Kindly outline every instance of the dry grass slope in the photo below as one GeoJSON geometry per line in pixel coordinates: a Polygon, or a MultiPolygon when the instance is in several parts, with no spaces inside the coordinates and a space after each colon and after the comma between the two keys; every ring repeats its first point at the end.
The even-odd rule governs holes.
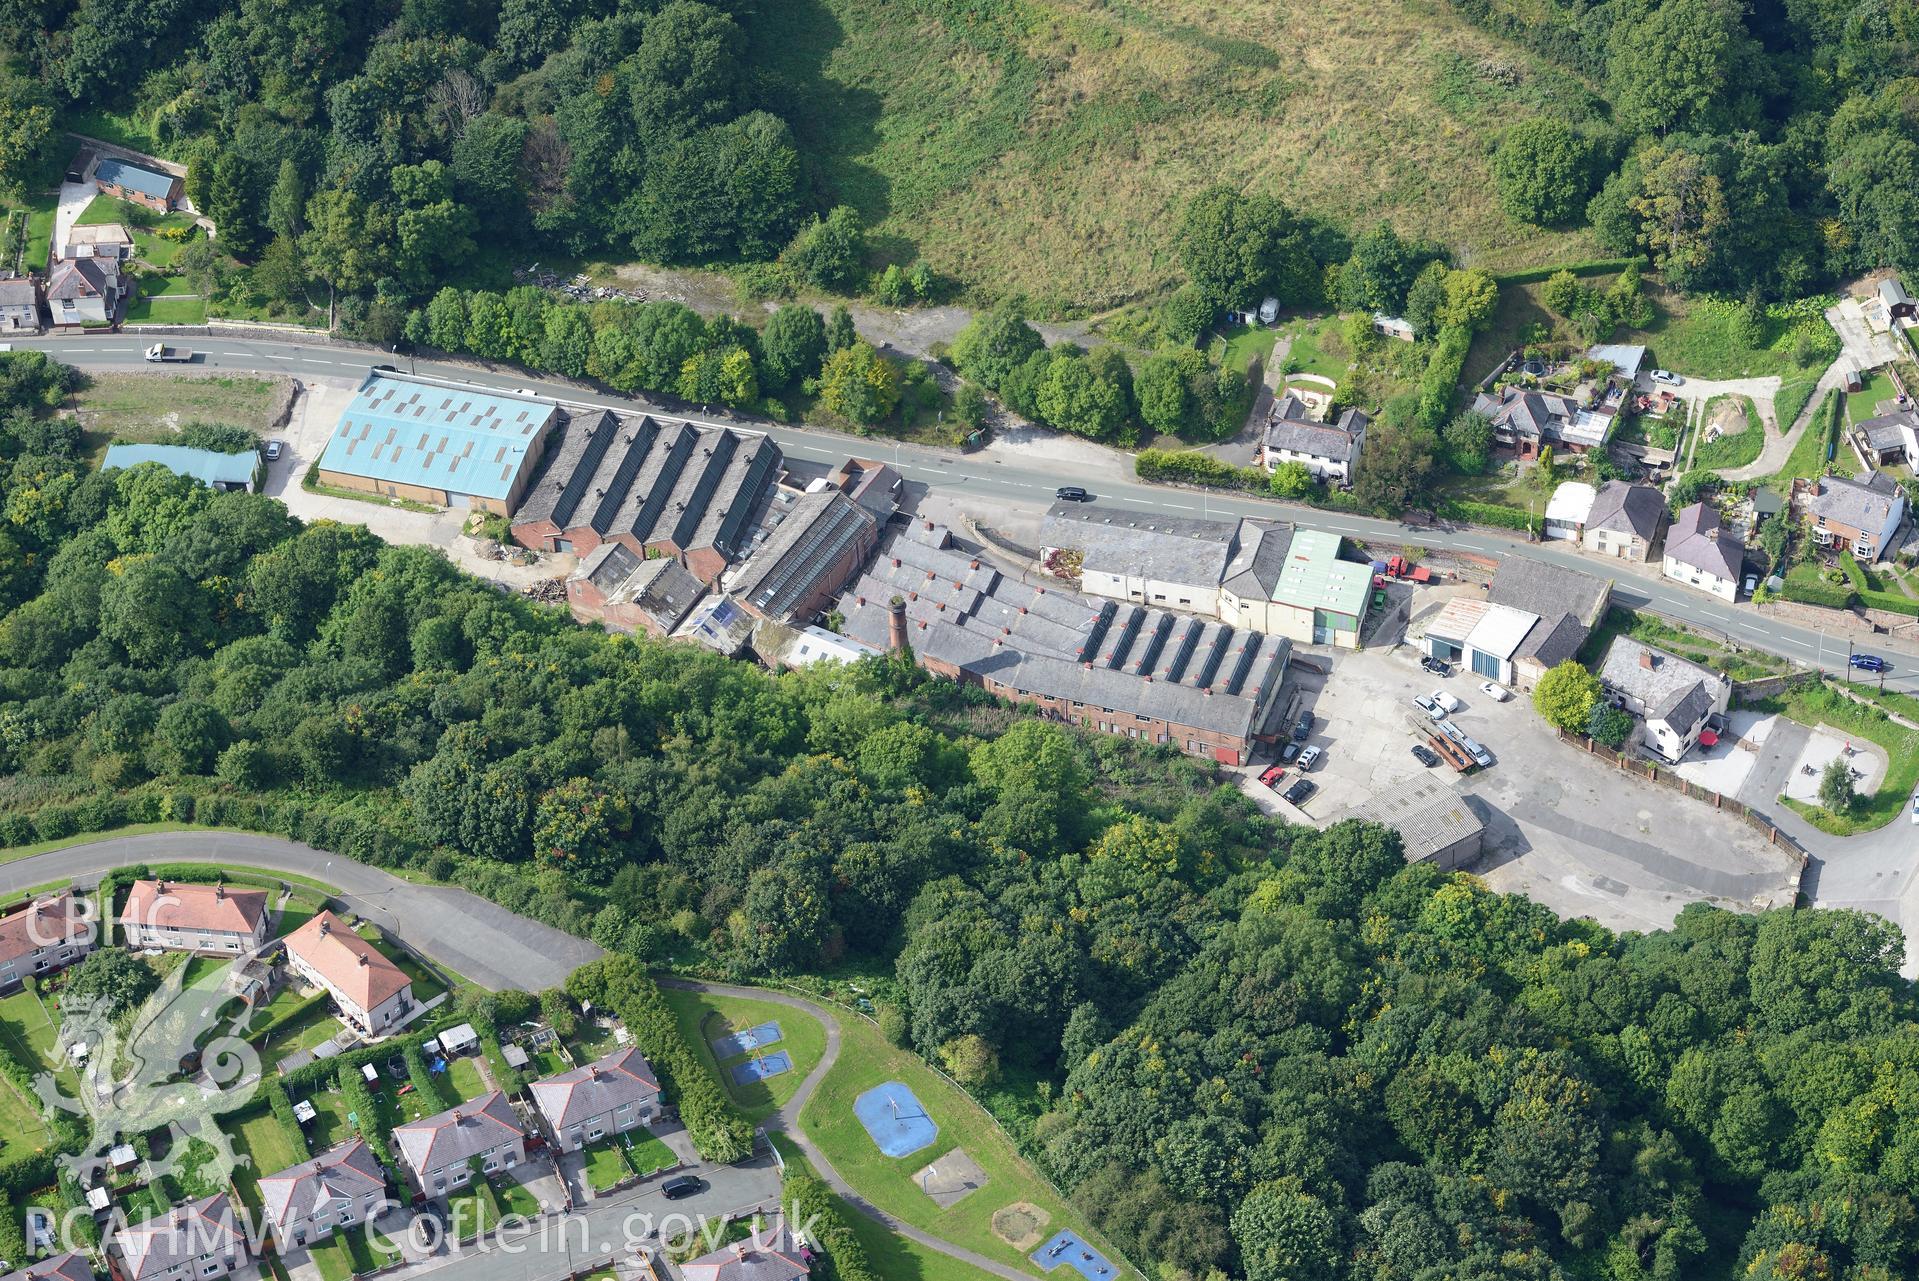
{"type": "Polygon", "coordinates": [[[1093,312],[1162,289],[1177,278],[1171,235],[1186,195],[1212,180],[1268,190],[1350,225],[1388,217],[1404,232],[1443,240],[1466,261],[1505,269],[1595,255],[1586,234],[1542,232],[1507,219],[1491,190],[1488,155],[1502,125],[1549,109],[1577,118],[1592,110],[1588,92],[1526,53],[1465,25],[1435,0],[1384,0],[1364,7],[1323,0],[1041,0],[792,0],[766,9],[760,57],[777,67],[792,93],[789,114],[835,190],[875,220],[889,256],[919,255],[988,296],[1021,290],[1049,309],[1093,312]]]}

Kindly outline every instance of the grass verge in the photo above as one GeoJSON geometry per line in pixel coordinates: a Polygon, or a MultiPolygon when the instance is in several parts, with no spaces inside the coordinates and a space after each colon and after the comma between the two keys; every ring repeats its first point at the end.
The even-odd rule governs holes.
{"type": "MultiPolygon", "coordinates": [[[[799,1123],[844,1178],[868,1201],[895,1217],[1013,1267],[1027,1267],[1025,1256],[992,1233],[992,1213],[1016,1201],[1030,1202],[1048,1213],[1053,1231],[1068,1227],[1084,1235],[1089,1228],[1027,1164],[979,1104],[911,1053],[888,1043],[872,1022],[844,1012],[838,1017],[842,1035],[840,1056],[802,1112],[799,1123]],[[907,1084],[940,1128],[931,1146],[897,1160],[882,1153],[852,1109],[857,1095],[891,1080],[907,1084]],[[988,1176],[986,1188],[942,1209],[921,1189],[914,1175],[931,1161],[962,1147],[988,1176]]],[[[1109,1247],[1101,1246],[1111,1259],[1121,1257],[1109,1247]]]]}
{"type": "MultiPolygon", "coordinates": [[[[919,1245],[893,1232],[852,1207],[842,1199],[829,1193],[834,1206],[864,1247],[878,1274],[890,1281],[978,1281],[979,1273],[969,1265],[919,1245]]],[[[818,1177],[795,1144],[783,1135],[771,1135],[789,1169],[818,1177]]]]}
{"type": "MultiPolygon", "coordinates": [[[[1832,688],[1822,685],[1789,691],[1782,701],[1785,715],[1812,727],[1822,723],[1873,742],[1888,754],[1888,771],[1874,795],[1859,798],[1850,814],[1836,814],[1821,806],[1790,800],[1785,802],[1823,832],[1844,836],[1877,829],[1902,816],[1919,777],[1919,731],[1891,722],[1880,706],[1864,706],[1832,688]]],[[[1918,701],[1861,687],[1858,693],[1905,713],[1919,711],[1904,705],[1918,701]]]]}
{"type": "Polygon", "coordinates": [[[663,993],[683,1032],[704,1065],[715,1073],[731,1098],[755,1121],[763,1120],[791,1097],[803,1079],[824,1053],[825,1031],[818,1021],[801,1011],[780,1004],[664,988],[663,993]],[[752,1057],[742,1053],[717,1062],[710,1042],[728,1030],[744,1030],[774,1020],[781,1025],[782,1040],[768,1049],[786,1051],[794,1064],[790,1071],[742,1086],[733,1082],[731,1067],[752,1057]]]}

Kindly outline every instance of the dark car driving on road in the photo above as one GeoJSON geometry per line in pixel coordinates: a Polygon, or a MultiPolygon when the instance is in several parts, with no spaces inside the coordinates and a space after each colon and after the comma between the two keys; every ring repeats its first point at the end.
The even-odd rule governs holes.
{"type": "Polygon", "coordinates": [[[1056,489],[1056,499],[1064,501],[1085,502],[1092,500],[1092,495],[1082,487],[1074,486],[1066,486],[1056,489]]]}
{"type": "Polygon", "coordinates": [[[681,1199],[695,1194],[702,1190],[705,1185],[697,1177],[686,1175],[670,1179],[661,1184],[661,1194],[668,1199],[681,1199]]]}
{"type": "Polygon", "coordinates": [[[1888,665],[1884,659],[1876,655],[1865,653],[1854,653],[1849,656],[1848,661],[1851,667],[1860,670],[1876,673],[1888,671],[1888,665]]]}

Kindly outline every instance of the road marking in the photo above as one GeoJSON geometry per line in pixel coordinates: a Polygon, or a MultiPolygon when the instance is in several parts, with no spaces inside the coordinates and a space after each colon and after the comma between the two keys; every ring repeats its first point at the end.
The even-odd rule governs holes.
{"type": "Polygon", "coordinates": [[[334,365],[338,362],[313,358],[300,358],[302,363],[309,363],[325,365],[334,365]]]}

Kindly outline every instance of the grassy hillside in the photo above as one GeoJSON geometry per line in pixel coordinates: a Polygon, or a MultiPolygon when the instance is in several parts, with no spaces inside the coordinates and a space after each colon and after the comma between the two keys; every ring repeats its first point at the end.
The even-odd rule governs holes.
{"type": "Polygon", "coordinates": [[[1490,190],[1488,154],[1500,126],[1546,109],[1580,119],[1594,106],[1586,89],[1521,50],[1469,27],[1433,0],[1385,0],[1357,7],[1330,0],[1076,0],[788,0],[762,9],[755,59],[782,77],[794,98],[785,109],[839,197],[861,206],[895,256],[919,255],[988,296],[1021,289],[1050,310],[1095,311],[1159,289],[1177,277],[1170,244],[1177,213],[1189,192],[1215,179],[1267,190],[1352,225],[1387,216],[1406,234],[1433,236],[1454,247],[1464,261],[1506,268],[1594,255],[1585,233],[1545,233],[1508,220],[1490,190]]]}

